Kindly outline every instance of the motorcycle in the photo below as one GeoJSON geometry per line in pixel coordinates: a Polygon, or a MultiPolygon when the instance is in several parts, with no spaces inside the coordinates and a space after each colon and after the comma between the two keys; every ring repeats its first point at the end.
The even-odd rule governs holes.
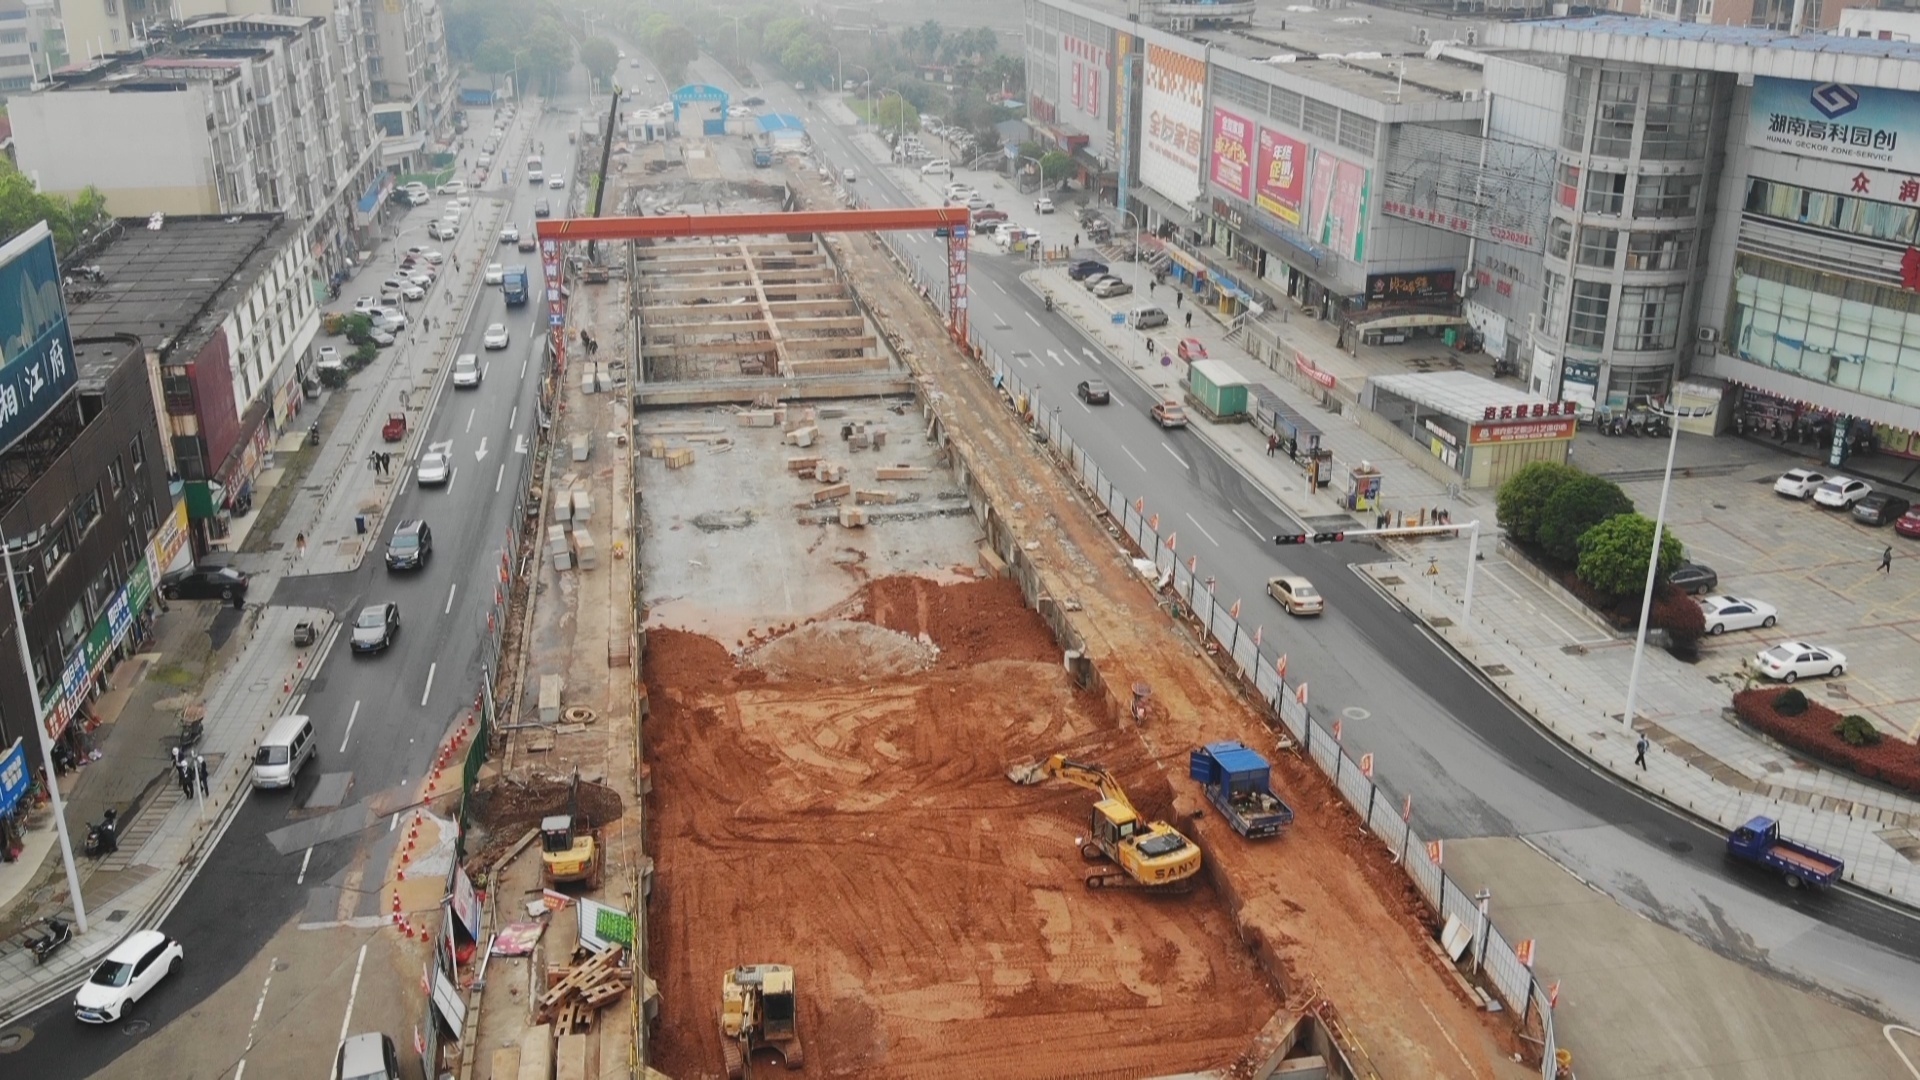
{"type": "Polygon", "coordinates": [[[43,964],[47,958],[62,945],[72,938],[72,926],[59,918],[50,918],[46,920],[48,932],[45,936],[28,935],[28,941],[33,953],[35,966],[43,964]]]}
{"type": "Polygon", "coordinates": [[[183,750],[196,746],[202,739],[204,728],[204,718],[183,719],[180,721],[179,731],[174,745],[183,750]]]}
{"type": "Polygon", "coordinates": [[[310,427],[308,433],[307,441],[309,446],[319,446],[321,441],[320,428],[319,421],[316,420],[310,427]]]}
{"type": "Polygon", "coordinates": [[[1053,296],[1049,295],[1044,298],[1045,309],[1049,312],[1054,311],[1054,301],[1053,296]]]}
{"type": "Polygon", "coordinates": [[[117,838],[116,811],[108,808],[101,823],[89,826],[86,837],[84,853],[88,858],[100,858],[114,853],[117,849],[117,838]]]}

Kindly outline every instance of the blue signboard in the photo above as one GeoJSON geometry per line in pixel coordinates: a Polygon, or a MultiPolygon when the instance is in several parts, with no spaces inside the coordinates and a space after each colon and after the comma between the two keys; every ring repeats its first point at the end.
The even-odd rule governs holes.
{"type": "Polygon", "coordinates": [[[674,90],[671,95],[674,112],[674,120],[676,124],[681,123],[683,106],[696,103],[710,103],[717,106],[719,115],[724,121],[730,97],[722,88],[705,84],[690,84],[674,90]]]}
{"type": "Polygon", "coordinates": [[[0,453],[11,447],[65,397],[76,381],[71,342],[51,233],[44,222],[39,222],[0,248],[0,453]]]}
{"type": "Polygon", "coordinates": [[[29,789],[30,779],[24,741],[17,738],[14,743],[4,754],[0,754],[0,816],[4,816],[11,812],[29,789]]]}
{"type": "MultiPolygon", "coordinates": [[[[1749,146],[1909,174],[1920,170],[1920,92],[1766,77],[1754,79],[1747,135],[1749,146]]],[[[1867,193],[1880,199],[1879,191],[1867,193]]]]}

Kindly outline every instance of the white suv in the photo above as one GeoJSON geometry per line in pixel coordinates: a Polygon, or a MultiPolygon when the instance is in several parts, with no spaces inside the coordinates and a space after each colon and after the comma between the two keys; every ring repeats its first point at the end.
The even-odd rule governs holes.
{"type": "Polygon", "coordinates": [[[936,158],[922,165],[920,171],[922,175],[942,174],[952,176],[952,167],[949,160],[945,158],[936,158]]]}

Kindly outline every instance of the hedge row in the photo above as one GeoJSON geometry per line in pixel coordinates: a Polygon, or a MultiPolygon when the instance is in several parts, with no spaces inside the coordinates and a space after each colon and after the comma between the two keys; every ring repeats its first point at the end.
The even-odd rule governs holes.
{"type": "Polygon", "coordinates": [[[1912,794],[1920,794],[1920,748],[1895,738],[1883,738],[1874,745],[1857,746],[1847,743],[1835,731],[1844,719],[1842,714],[1813,700],[1807,700],[1804,712],[1797,715],[1784,714],[1776,705],[1783,695],[1800,693],[1795,688],[1771,686],[1740,691],[1733,696],[1734,711],[1742,720],[1780,742],[1812,758],[1912,794]]]}

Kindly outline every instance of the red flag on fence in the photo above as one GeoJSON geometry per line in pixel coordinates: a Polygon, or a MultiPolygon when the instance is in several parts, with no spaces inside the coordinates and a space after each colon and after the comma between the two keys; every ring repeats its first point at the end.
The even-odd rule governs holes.
{"type": "Polygon", "coordinates": [[[1197,555],[1189,557],[1188,569],[1190,574],[1197,574],[1197,555]]]}
{"type": "Polygon", "coordinates": [[[1297,686],[1296,697],[1300,704],[1304,706],[1308,704],[1308,685],[1304,680],[1297,686]]]}
{"type": "Polygon", "coordinates": [[[1548,1004],[1550,1009],[1556,1006],[1561,984],[1557,979],[1551,986],[1548,991],[1548,1004]]]}
{"type": "Polygon", "coordinates": [[[1521,963],[1529,968],[1533,966],[1534,961],[1535,939],[1523,939],[1516,944],[1514,948],[1515,956],[1521,963]]]}
{"type": "Polygon", "coordinates": [[[1342,738],[1343,722],[1337,718],[1333,723],[1332,734],[1336,742],[1340,742],[1342,738]]]}
{"type": "Polygon", "coordinates": [[[1256,631],[1254,637],[1254,642],[1257,653],[1261,645],[1263,633],[1263,627],[1256,627],[1256,631]]]}
{"type": "Polygon", "coordinates": [[[1156,531],[1159,523],[1159,518],[1157,513],[1150,517],[1147,524],[1150,531],[1156,531]]]}
{"type": "Polygon", "coordinates": [[[1170,534],[1165,543],[1166,548],[1170,551],[1176,551],[1177,532],[1170,534]]]}
{"type": "Polygon", "coordinates": [[[1372,753],[1368,752],[1363,754],[1360,760],[1360,767],[1363,775],[1370,779],[1373,775],[1373,769],[1374,757],[1372,753]]]}
{"type": "Polygon", "coordinates": [[[1140,498],[1137,498],[1134,504],[1134,509],[1137,514],[1144,514],[1144,497],[1140,498]]]}
{"type": "Polygon", "coordinates": [[[1431,863],[1437,867],[1442,865],[1443,857],[1443,842],[1439,840],[1433,840],[1426,843],[1427,854],[1431,863]]]}
{"type": "Polygon", "coordinates": [[[1237,620],[1239,618],[1241,610],[1241,600],[1237,599],[1230,608],[1230,617],[1237,620]]]}
{"type": "Polygon", "coordinates": [[[1403,822],[1410,822],[1411,810],[1411,795],[1407,794],[1404,799],[1402,813],[1403,822]]]}
{"type": "Polygon", "coordinates": [[[1282,654],[1276,658],[1275,664],[1276,674],[1283,684],[1288,665],[1288,655],[1282,654]]]}

